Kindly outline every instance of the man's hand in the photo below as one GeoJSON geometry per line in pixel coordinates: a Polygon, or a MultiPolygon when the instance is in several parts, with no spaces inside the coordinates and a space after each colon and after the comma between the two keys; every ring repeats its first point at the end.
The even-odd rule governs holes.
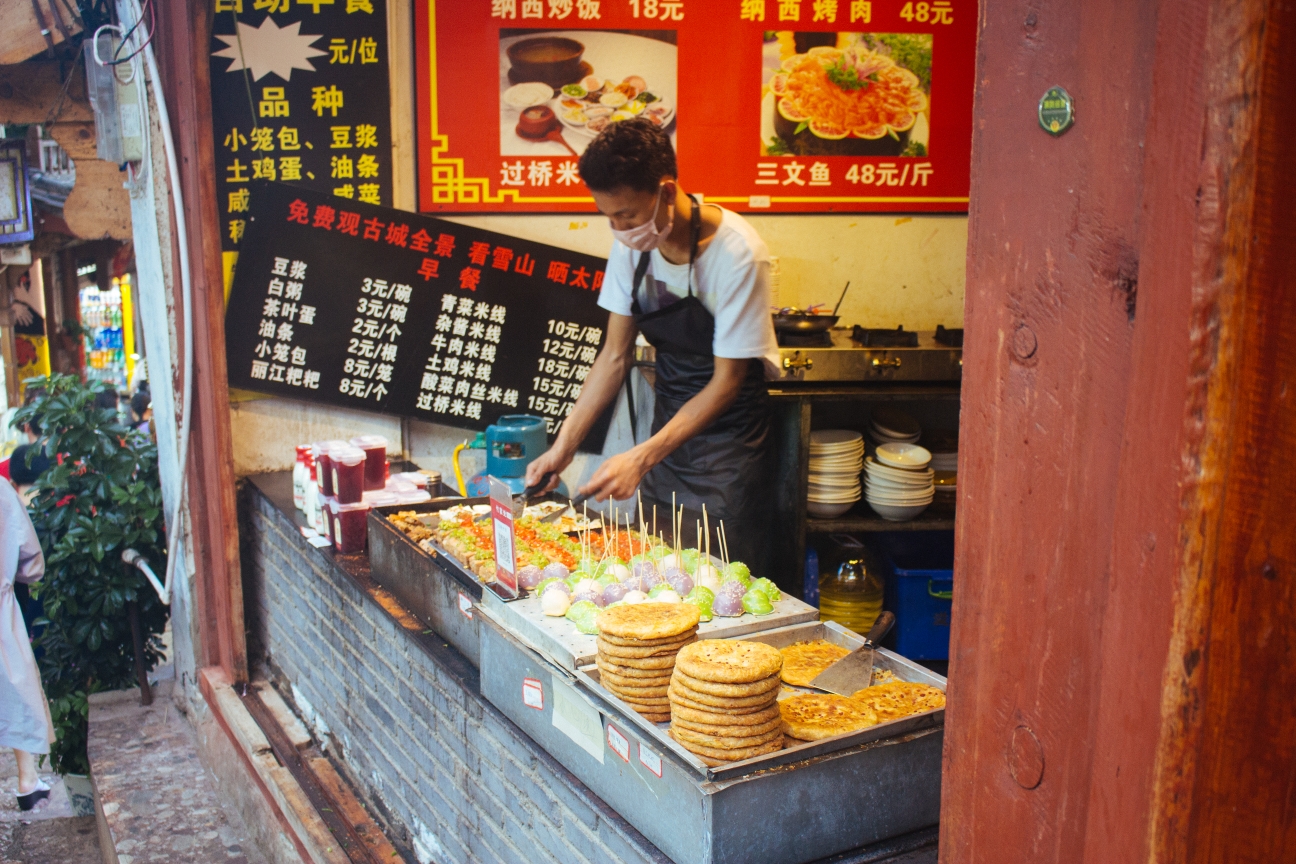
{"type": "Polygon", "coordinates": [[[526,479],[526,484],[528,488],[540,482],[546,473],[552,472],[554,478],[543,488],[536,494],[542,494],[557,487],[561,479],[558,475],[572,462],[572,456],[555,445],[530,463],[527,468],[526,479]]]}
{"type": "Polygon", "coordinates": [[[580,493],[600,502],[610,498],[617,500],[628,500],[632,498],[642,478],[653,465],[647,460],[642,447],[635,447],[630,450],[607,459],[584,486],[580,489],[580,493]]]}

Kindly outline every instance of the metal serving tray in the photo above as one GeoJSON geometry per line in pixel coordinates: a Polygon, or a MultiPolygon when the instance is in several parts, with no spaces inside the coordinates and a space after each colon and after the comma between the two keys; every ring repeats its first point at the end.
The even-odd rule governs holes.
{"type": "Polygon", "coordinates": [[[474,605],[482,600],[483,593],[493,596],[492,591],[447,552],[433,542],[431,551],[426,551],[391,523],[387,517],[399,512],[432,513],[455,505],[488,503],[488,498],[455,498],[434,499],[414,505],[399,505],[371,508],[368,517],[368,542],[372,578],[392,594],[414,615],[457,649],[475,665],[479,665],[479,637],[474,605]]]}
{"type": "MultiPolygon", "coordinates": [[[[506,602],[494,595],[488,594],[482,598],[482,604],[491,610],[505,626],[538,651],[564,668],[573,671],[581,666],[593,663],[597,650],[597,636],[580,633],[566,618],[545,616],[541,610],[539,598],[531,597],[506,602]]],[[[782,600],[773,604],[775,611],[762,617],[748,613],[736,618],[716,617],[699,625],[698,634],[700,638],[729,638],[818,619],[818,609],[784,593],[782,600]]]]}
{"type": "MultiPolygon", "coordinates": [[[[708,769],[650,723],[643,722],[581,671],[574,674],[550,661],[509,632],[491,608],[479,609],[482,694],[677,864],[801,864],[933,825],[938,823],[943,726],[932,714],[914,724],[901,721],[881,726],[873,737],[849,735],[719,769],[708,769]]],[[[846,638],[831,625],[813,624],[765,632],[755,637],[773,644],[807,638],[846,638]]],[[[902,674],[917,669],[902,658],[885,654],[878,662],[902,674]]],[[[943,685],[943,679],[929,674],[916,677],[943,685]]]]}
{"type": "MultiPolygon", "coordinates": [[[[807,743],[721,768],[710,768],[667,734],[669,723],[653,724],[601,686],[598,667],[592,664],[577,668],[575,680],[615,707],[626,721],[633,723],[707,777],[715,779],[726,778],[796,762],[807,758],[920,730],[943,726],[944,708],[938,709],[882,723],[851,733],[822,741],[807,743]]],[[[862,637],[834,622],[814,622],[743,635],[745,641],[763,642],[780,649],[795,642],[822,639],[852,650],[864,644],[862,637]]],[[[901,680],[932,685],[944,691],[947,680],[918,664],[880,647],[875,654],[874,667],[891,671],[901,680]]],[[[801,694],[823,692],[809,688],[783,685],[778,700],[801,694]]]]}

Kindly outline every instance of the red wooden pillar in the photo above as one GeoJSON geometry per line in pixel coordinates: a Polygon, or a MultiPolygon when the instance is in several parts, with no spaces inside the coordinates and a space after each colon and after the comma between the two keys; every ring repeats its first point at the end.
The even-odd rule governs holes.
{"type": "MultiPolygon", "coordinates": [[[[224,301],[209,83],[211,6],[192,0],[170,0],[158,4],[156,50],[172,123],[186,211],[194,309],[194,381],[192,434],[187,496],[194,542],[196,577],[194,612],[200,622],[201,646],[200,665],[220,666],[232,681],[248,680],[239,555],[224,335],[224,301]]],[[[174,286],[177,315],[180,308],[179,285],[174,286]]],[[[172,272],[179,274],[178,257],[172,272]]]]}
{"type": "Polygon", "coordinates": [[[940,853],[944,862],[1296,861],[1296,654],[1296,261],[1292,211],[1296,195],[1296,115],[1285,102],[1296,89],[1296,6],[1289,2],[1199,0],[1154,4],[1109,0],[983,3],[975,112],[956,578],[940,853]],[[1056,140],[1035,126],[1036,102],[1050,85],[1065,86],[1076,99],[1077,125],[1056,140]]]}

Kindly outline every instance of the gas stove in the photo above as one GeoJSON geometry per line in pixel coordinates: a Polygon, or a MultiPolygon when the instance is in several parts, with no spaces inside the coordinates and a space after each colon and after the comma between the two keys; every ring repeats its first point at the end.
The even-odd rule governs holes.
{"type": "Polygon", "coordinates": [[[838,328],[819,334],[779,334],[780,359],[784,374],[783,382],[930,381],[960,381],[962,368],[962,330],[908,331],[903,329],[867,329],[856,326],[852,329],[838,328]]]}

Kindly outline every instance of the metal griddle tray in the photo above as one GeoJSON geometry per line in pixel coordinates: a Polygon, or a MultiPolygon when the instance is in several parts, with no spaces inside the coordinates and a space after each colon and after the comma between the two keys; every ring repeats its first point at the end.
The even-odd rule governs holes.
{"type": "MultiPolygon", "coordinates": [[[[562,669],[559,674],[593,693],[623,719],[706,777],[719,780],[768,769],[873,742],[943,725],[944,709],[937,709],[882,723],[848,734],[821,741],[804,744],[721,768],[710,768],[667,734],[668,724],[653,724],[601,685],[598,669],[592,659],[575,667],[574,673],[562,669]]],[[[795,642],[823,639],[853,650],[864,644],[861,636],[833,622],[814,621],[752,633],[742,633],[729,637],[709,635],[705,638],[741,638],[782,648],[795,642]]],[[[875,667],[893,672],[899,680],[926,684],[946,690],[946,679],[926,668],[886,649],[879,648],[875,656],[875,667]]],[[[524,645],[547,659],[553,659],[525,635],[511,627],[488,600],[484,607],[490,616],[524,645]]],[[[779,700],[795,695],[820,692],[812,689],[784,685],[779,700]]]]}
{"type": "MultiPolygon", "coordinates": [[[[720,768],[709,767],[667,734],[669,723],[653,724],[601,685],[597,665],[580,665],[575,672],[575,681],[612,706],[625,721],[652,737],[659,745],[675,754],[701,774],[711,779],[721,780],[769,769],[884,739],[943,725],[944,709],[937,709],[882,723],[857,731],[825,740],[803,744],[720,768]]],[[[802,641],[823,639],[852,650],[864,644],[862,637],[834,622],[805,623],[744,635],[746,641],[762,642],[778,648],[802,641]]],[[[891,671],[900,680],[926,684],[946,690],[946,679],[920,665],[880,647],[876,652],[874,667],[891,671]]],[[[819,693],[815,689],[783,685],[778,700],[805,693],[819,693]]]]}

